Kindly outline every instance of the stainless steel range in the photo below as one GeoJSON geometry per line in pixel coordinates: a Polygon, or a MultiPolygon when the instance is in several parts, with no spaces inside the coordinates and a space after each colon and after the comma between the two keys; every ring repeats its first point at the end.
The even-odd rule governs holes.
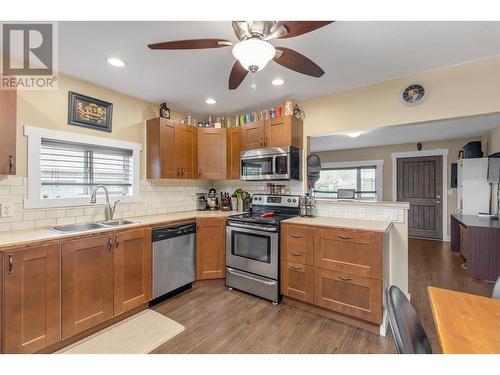
{"type": "Polygon", "coordinates": [[[227,239],[226,244],[226,286],[242,290],[269,300],[276,304],[280,302],[279,273],[280,221],[300,215],[299,196],[288,196],[255,194],[252,201],[252,213],[229,216],[226,232],[227,239]]]}

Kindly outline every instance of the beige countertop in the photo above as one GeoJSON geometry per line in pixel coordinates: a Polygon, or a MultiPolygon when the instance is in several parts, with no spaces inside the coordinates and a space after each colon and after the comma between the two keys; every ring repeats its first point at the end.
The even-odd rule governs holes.
{"type": "Polygon", "coordinates": [[[137,223],[111,228],[105,228],[88,231],[68,233],[60,233],[48,228],[41,228],[15,231],[0,233],[0,247],[15,246],[23,245],[34,242],[60,239],[84,235],[128,229],[148,225],[167,224],[173,222],[192,220],[199,218],[212,218],[225,217],[239,213],[235,211],[189,211],[167,214],[141,217],[123,218],[125,220],[130,220],[137,223]]]}
{"type": "Polygon", "coordinates": [[[307,225],[340,228],[345,228],[362,230],[380,232],[386,232],[391,227],[392,223],[387,221],[378,221],[358,219],[353,219],[329,217],[296,217],[282,221],[282,223],[287,223],[301,225],[307,225]]]}

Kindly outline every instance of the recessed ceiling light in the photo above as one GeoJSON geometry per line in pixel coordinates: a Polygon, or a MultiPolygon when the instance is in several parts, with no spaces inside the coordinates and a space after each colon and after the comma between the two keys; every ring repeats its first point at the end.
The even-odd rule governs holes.
{"type": "Polygon", "coordinates": [[[208,98],[207,100],[206,98],[206,103],[209,104],[216,104],[216,100],[212,98],[208,98]]]}
{"type": "Polygon", "coordinates": [[[280,78],[277,78],[272,81],[272,85],[279,86],[284,84],[285,82],[284,80],[280,78]]]}
{"type": "Polygon", "coordinates": [[[354,131],[356,132],[351,132],[347,133],[347,137],[348,136],[352,138],[355,138],[359,136],[364,133],[366,132],[364,131],[354,131]]]}
{"type": "Polygon", "coordinates": [[[116,67],[123,67],[126,65],[125,61],[122,60],[118,58],[114,57],[107,57],[106,60],[108,63],[116,67]]]}

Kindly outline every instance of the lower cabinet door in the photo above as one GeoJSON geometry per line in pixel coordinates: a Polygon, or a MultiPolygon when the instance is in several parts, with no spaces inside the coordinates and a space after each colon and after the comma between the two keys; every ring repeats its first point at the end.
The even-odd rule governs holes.
{"type": "Polygon", "coordinates": [[[148,302],[151,298],[151,229],[133,229],[115,235],[114,250],[114,315],[120,314],[148,302]]]}
{"type": "Polygon", "coordinates": [[[314,267],[314,304],[329,309],[348,315],[378,324],[382,322],[382,305],[381,284],[381,280],[367,278],[359,276],[314,267]]]}
{"type": "Polygon", "coordinates": [[[61,316],[60,311],[61,304],[60,291],[60,245],[40,246],[4,253],[3,258],[4,290],[4,304],[3,308],[4,328],[4,340],[3,345],[5,353],[33,353],[61,340],[60,320],[61,316]]]}
{"type": "Polygon", "coordinates": [[[206,219],[197,219],[196,247],[196,280],[209,279],[214,279],[225,278],[225,274],[226,260],[225,256],[226,252],[226,219],[212,218],[206,219]]]}
{"type": "Polygon", "coordinates": [[[67,338],[101,323],[113,317],[113,245],[112,238],[107,235],[100,235],[74,240],[64,241],[62,247],[62,337],[67,338]]]}
{"type": "Polygon", "coordinates": [[[281,264],[281,293],[286,296],[308,303],[313,303],[313,268],[314,267],[298,263],[283,261],[281,264]]]}

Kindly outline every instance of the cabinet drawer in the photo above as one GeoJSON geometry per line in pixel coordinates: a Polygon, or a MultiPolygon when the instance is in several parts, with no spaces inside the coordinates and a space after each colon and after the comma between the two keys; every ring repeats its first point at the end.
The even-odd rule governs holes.
{"type": "Polygon", "coordinates": [[[383,235],[377,233],[339,229],[317,229],[314,235],[314,266],[336,271],[377,279],[381,279],[382,243],[383,235]]]}
{"type": "Polygon", "coordinates": [[[314,304],[329,309],[348,315],[378,324],[382,322],[382,302],[381,281],[377,280],[350,274],[327,270],[314,267],[314,304]]]}
{"type": "Polygon", "coordinates": [[[313,303],[313,268],[314,267],[298,263],[283,261],[281,264],[281,291],[283,295],[309,303],[313,303]]]}
{"type": "Polygon", "coordinates": [[[314,240],[313,229],[294,225],[285,225],[282,230],[281,253],[281,259],[303,264],[313,265],[313,252],[314,240]]]}

